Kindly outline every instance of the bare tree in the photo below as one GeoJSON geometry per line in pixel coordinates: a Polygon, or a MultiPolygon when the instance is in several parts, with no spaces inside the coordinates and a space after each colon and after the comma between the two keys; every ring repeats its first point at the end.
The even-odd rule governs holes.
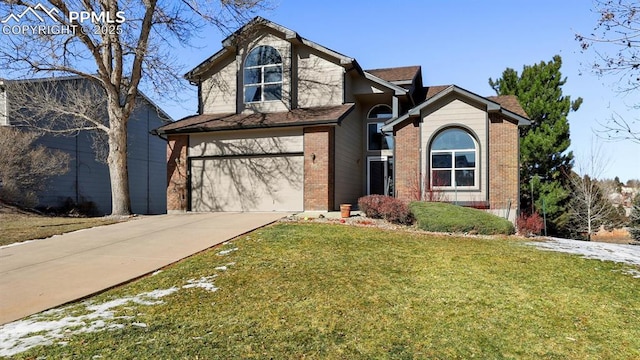
{"type": "MultiPolygon", "coordinates": [[[[150,0],[85,0],[80,2],[69,0],[50,0],[38,3],[27,0],[0,0],[0,14],[11,14],[2,19],[3,40],[0,44],[0,77],[19,77],[75,75],[89,80],[100,88],[106,103],[107,121],[100,124],[91,121],[68,123],[65,131],[78,131],[93,128],[106,134],[108,149],[107,163],[109,168],[112,193],[112,215],[125,215],[131,212],[129,193],[127,157],[127,123],[134,109],[139,87],[146,89],[158,96],[175,98],[184,84],[178,76],[184,72],[177,59],[175,48],[189,44],[196,31],[206,25],[213,25],[222,31],[229,32],[265,6],[265,0],[206,1],[184,0],[177,2],[150,0]]],[[[62,132],[62,124],[52,121],[50,126],[41,127],[62,132]]]]}
{"type": "MultiPolygon", "coordinates": [[[[576,39],[580,42],[583,52],[593,52],[595,59],[592,64],[592,68],[597,75],[612,75],[619,78],[618,84],[622,92],[632,92],[640,89],[640,5],[637,1],[621,0],[595,0],[595,11],[599,14],[599,19],[592,33],[588,34],[576,34],[576,39]]],[[[611,140],[630,140],[640,143],[640,130],[638,118],[626,119],[618,114],[614,114],[607,122],[601,124],[600,132],[604,138],[611,140]]],[[[640,106],[635,103],[634,107],[640,106]]]]}
{"type": "Polygon", "coordinates": [[[14,127],[0,126],[0,154],[2,154],[2,161],[0,161],[0,199],[29,207],[37,204],[37,193],[45,189],[48,179],[52,176],[64,174],[68,171],[69,155],[61,151],[49,151],[45,147],[34,145],[40,136],[39,133],[23,131],[14,127]]]}
{"type": "Polygon", "coordinates": [[[609,201],[605,190],[597,180],[604,172],[609,161],[603,153],[601,144],[592,141],[590,150],[586,157],[576,161],[574,168],[577,173],[567,174],[573,193],[569,205],[570,214],[572,221],[577,227],[578,232],[586,233],[589,240],[594,233],[599,229],[601,225],[608,225],[611,213],[615,210],[611,202],[609,201]]]}
{"type": "MultiPolygon", "coordinates": [[[[597,131],[597,133],[602,135],[601,137],[607,140],[614,141],[629,140],[640,144],[640,119],[636,118],[632,119],[627,119],[615,112],[606,122],[599,122],[600,127],[597,131]]],[[[633,107],[638,109],[638,106],[633,107]]]]}

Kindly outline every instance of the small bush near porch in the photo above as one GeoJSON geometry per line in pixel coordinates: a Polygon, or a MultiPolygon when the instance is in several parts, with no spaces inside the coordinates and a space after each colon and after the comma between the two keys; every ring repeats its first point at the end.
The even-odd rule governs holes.
{"type": "Polygon", "coordinates": [[[358,202],[358,207],[367,217],[377,219],[384,219],[392,223],[404,225],[411,225],[415,221],[414,217],[406,203],[391,196],[379,195],[370,195],[359,198],[358,202]]]}
{"type": "Polygon", "coordinates": [[[513,224],[507,220],[480,210],[458,206],[446,203],[434,202],[413,202],[409,206],[416,219],[419,228],[426,231],[441,232],[470,233],[491,235],[494,234],[513,234],[515,231],[513,224]]]}

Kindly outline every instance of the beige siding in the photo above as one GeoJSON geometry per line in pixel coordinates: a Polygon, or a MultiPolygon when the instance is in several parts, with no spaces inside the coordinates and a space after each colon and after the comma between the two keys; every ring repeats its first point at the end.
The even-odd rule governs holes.
{"type": "Polygon", "coordinates": [[[203,81],[201,85],[203,113],[236,113],[237,79],[236,80],[237,69],[236,57],[231,55],[222,60],[211,72],[211,75],[203,81]]]}
{"type": "Polygon", "coordinates": [[[356,204],[359,197],[363,195],[363,170],[362,143],[363,139],[362,122],[359,112],[354,111],[336,128],[335,133],[335,205],[338,206],[343,203],[356,204]]]}
{"type": "Polygon", "coordinates": [[[239,77],[237,85],[239,96],[237,97],[238,101],[238,108],[242,111],[273,112],[287,111],[291,109],[291,43],[281,37],[282,35],[269,32],[265,32],[260,34],[255,38],[245,43],[238,51],[238,71],[239,77]],[[258,103],[252,103],[244,104],[244,86],[243,73],[244,61],[246,54],[258,46],[264,45],[274,47],[279,52],[283,62],[283,75],[282,100],[276,101],[269,101],[258,103]]]}
{"type": "Polygon", "coordinates": [[[429,147],[437,131],[445,128],[458,126],[471,131],[478,143],[478,152],[476,156],[476,164],[479,168],[478,188],[471,190],[448,190],[443,192],[449,201],[487,201],[487,165],[487,128],[488,124],[487,113],[480,108],[456,98],[448,97],[439,104],[434,104],[430,111],[423,111],[421,115],[423,119],[421,126],[422,147],[421,151],[423,156],[422,173],[428,177],[430,173],[428,168],[430,160],[429,147]]]}
{"type": "Polygon", "coordinates": [[[385,88],[380,85],[368,80],[363,77],[352,72],[345,78],[345,102],[355,102],[356,100],[355,95],[363,95],[382,94],[386,93],[391,94],[391,91],[387,88],[385,88]]]}
{"type": "Polygon", "coordinates": [[[344,68],[340,65],[321,56],[321,54],[306,47],[301,47],[297,49],[297,66],[295,67],[298,75],[296,84],[297,92],[298,106],[304,108],[318,106],[326,106],[339,105],[343,103],[344,81],[344,68]]]}
{"type": "Polygon", "coordinates": [[[192,157],[205,156],[236,155],[259,154],[274,154],[298,152],[303,152],[303,146],[302,129],[282,129],[278,130],[260,130],[226,131],[222,132],[193,134],[190,137],[190,142],[188,152],[188,156],[192,157]]]}

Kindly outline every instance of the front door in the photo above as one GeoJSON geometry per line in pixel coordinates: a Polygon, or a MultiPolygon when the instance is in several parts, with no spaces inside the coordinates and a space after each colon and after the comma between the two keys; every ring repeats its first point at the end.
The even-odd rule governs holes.
{"type": "Polygon", "coordinates": [[[374,194],[387,195],[393,195],[393,157],[387,156],[373,156],[367,158],[367,193],[370,195],[374,194]]]}

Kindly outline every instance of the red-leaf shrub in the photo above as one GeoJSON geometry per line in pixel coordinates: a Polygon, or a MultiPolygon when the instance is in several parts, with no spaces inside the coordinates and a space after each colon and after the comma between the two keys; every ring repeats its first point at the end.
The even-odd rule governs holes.
{"type": "Polygon", "coordinates": [[[543,221],[541,217],[536,213],[529,216],[522,214],[518,217],[517,222],[517,227],[520,234],[525,236],[532,235],[536,235],[540,234],[540,233],[543,228],[543,221]]]}
{"type": "Polygon", "coordinates": [[[361,197],[358,201],[359,210],[363,212],[367,217],[384,219],[392,223],[409,225],[413,223],[415,219],[407,204],[393,197],[381,195],[368,195],[370,196],[361,197]]]}

